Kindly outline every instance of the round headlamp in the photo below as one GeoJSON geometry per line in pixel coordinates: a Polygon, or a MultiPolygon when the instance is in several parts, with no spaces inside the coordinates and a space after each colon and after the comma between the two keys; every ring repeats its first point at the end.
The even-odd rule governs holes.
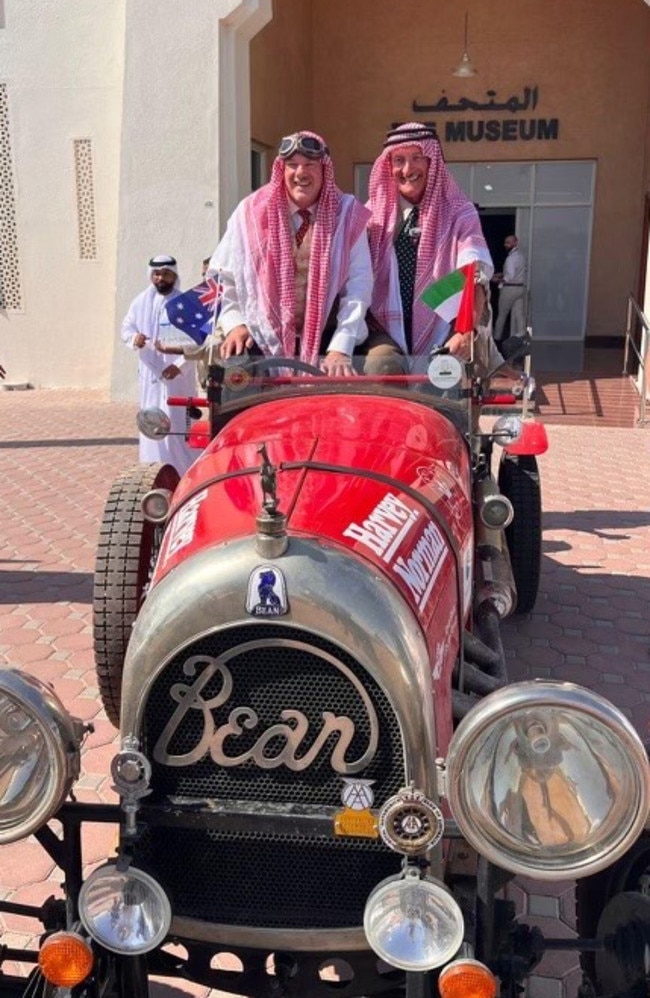
{"type": "Polygon", "coordinates": [[[157,440],[165,437],[171,432],[171,421],[169,416],[160,408],[153,407],[139,410],[136,416],[136,423],[139,430],[146,438],[157,440]]]}
{"type": "Polygon", "coordinates": [[[422,877],[417,869],[409,867],[404,874],[381,881],[370,894],[364,911],[364,929],[369,944],[375,953],[390,966],[408,971],[427,971],[443,965],[453,957],[463,941],[464,927],[462,912],[451,894],[442,884],[432,879],[422,877]]]}
{"type": "Polygon", "coordinates": [[[69,788],[79,772],[79,749],[80,733],[58,698],[48,686],[30,675],[13,670],[0,670],[0,843],[7,843],[26,837],[47,822],[66,798],[69,788]]]}
{"type": "Polygon", "coordinates": [[[161,886],[147,873],[134,867],[122,869],[113,864],[108,864],[95,870],[83,884],[79,897],[79,915],[90,936],[106,949],[112,952],[125,955],[136,955],[149,952],[161,943],[168,933],[171,922],[171,908],[168,898],[161,886]]]}
{"type": "Polygon", "coordinates": [[[486,495],[483,499],[478,510],[479,517],[484,525],[491,529],[500,529],[509,526],[514,518],[514,509],[512,503],[508,497],[499,493],[486,495]]]}
{"type": "Polygon", "coordinates": [[[505,415],[496,419],[492,427],[491,434],[492,438],[499,444],[504,445],[514,443],[521,437],[523,430],[523,426],[521,418],[515,415],[505,415]]]}
{"type": "Polygon", "coordinates": [[[550,881],[591,875],[614,862],[642,832],[650,807],[650,764],[639,736],[623,714],[604,698],[575,684],[538,681],[519,683],[489,695],[464,718],[453,737],[447,759],[447,791],[453,815],[469,844],[493,863],[509,871],[550,881]]]}
{"type": "Polygon", "coordinates": [[[172,493],[169,489],[159,488],[148,492],[142,497],[141,506],[144,518],[149,522],[157,524],[166,522],[170,510],[171,504],[172,493]]]}

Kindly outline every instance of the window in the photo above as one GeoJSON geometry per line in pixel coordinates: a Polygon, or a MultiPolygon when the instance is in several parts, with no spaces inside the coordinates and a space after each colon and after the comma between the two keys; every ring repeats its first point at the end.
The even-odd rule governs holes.
{"type": "Polygon", "coordinates": [[[97,251],[92,146],[90,138],[73,140],[75,173],[75,186],[76,194],[79,252],[79,259],[84,260],[97,259],[97,251]]]}
{"type": "Polygon", "coordinates": [[[257,143],[253,142],[251,146],[251,190],[256,190],[265,184],[268,179],[267,152],[267,147],[261,145],[257,143]]]}
{"type": "Polygon", "coordinates": [[[8,91],[5,84],[0,84],[0,308],[18,310],[22,309],[22,292],[20,278],[15,194],[9,113],[8,91]]]}

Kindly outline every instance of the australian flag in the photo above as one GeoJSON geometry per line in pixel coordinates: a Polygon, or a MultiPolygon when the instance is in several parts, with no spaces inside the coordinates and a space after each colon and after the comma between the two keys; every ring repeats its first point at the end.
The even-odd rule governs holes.
{"type": "Polygon", "coordinates": [[[169,302],[165,306],[170,322],[177,328],[189,336],[199,345],[203,343],[208,335],[213,329],[219,314],[223,290],[222,285],[213,277],[208,277],[205,281],[193,288],[182,293],[169,302]]]}

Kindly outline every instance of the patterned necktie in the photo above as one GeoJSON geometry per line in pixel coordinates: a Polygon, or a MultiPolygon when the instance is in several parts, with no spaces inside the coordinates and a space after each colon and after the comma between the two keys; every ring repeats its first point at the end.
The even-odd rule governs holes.
{"type": "Polygon", "coordinates": [[[411,353],[412,345],[412,317],[417,261],[418,239],[413,231],[417,228],[419,209],[419,205],[414,205],[411,210],[395,242],[395,248],[398,264],[399,281],[404,323],[404,328],[408,353],[411,353]]]}
{"type": "Polygon", "coordinates": [[[297,249],[298,247],[299,249],[309,229],[311,217],[309,209],[299,209],[298,213],[302,220],[300,226],[297,231],[295,236],[297,249]]]}

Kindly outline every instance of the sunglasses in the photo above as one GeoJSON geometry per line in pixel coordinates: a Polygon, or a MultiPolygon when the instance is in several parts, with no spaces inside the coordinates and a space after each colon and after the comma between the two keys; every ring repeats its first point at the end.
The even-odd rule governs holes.
{"type": "Polygon", "coordinates": [[[283,138],[282,137],[278,150],[278,154],[281,158],[285,159],[297,152],[311,159],[320,159],[329,154],[328,147],[319,139],[312,136],[297,133],[283,138]]]}

